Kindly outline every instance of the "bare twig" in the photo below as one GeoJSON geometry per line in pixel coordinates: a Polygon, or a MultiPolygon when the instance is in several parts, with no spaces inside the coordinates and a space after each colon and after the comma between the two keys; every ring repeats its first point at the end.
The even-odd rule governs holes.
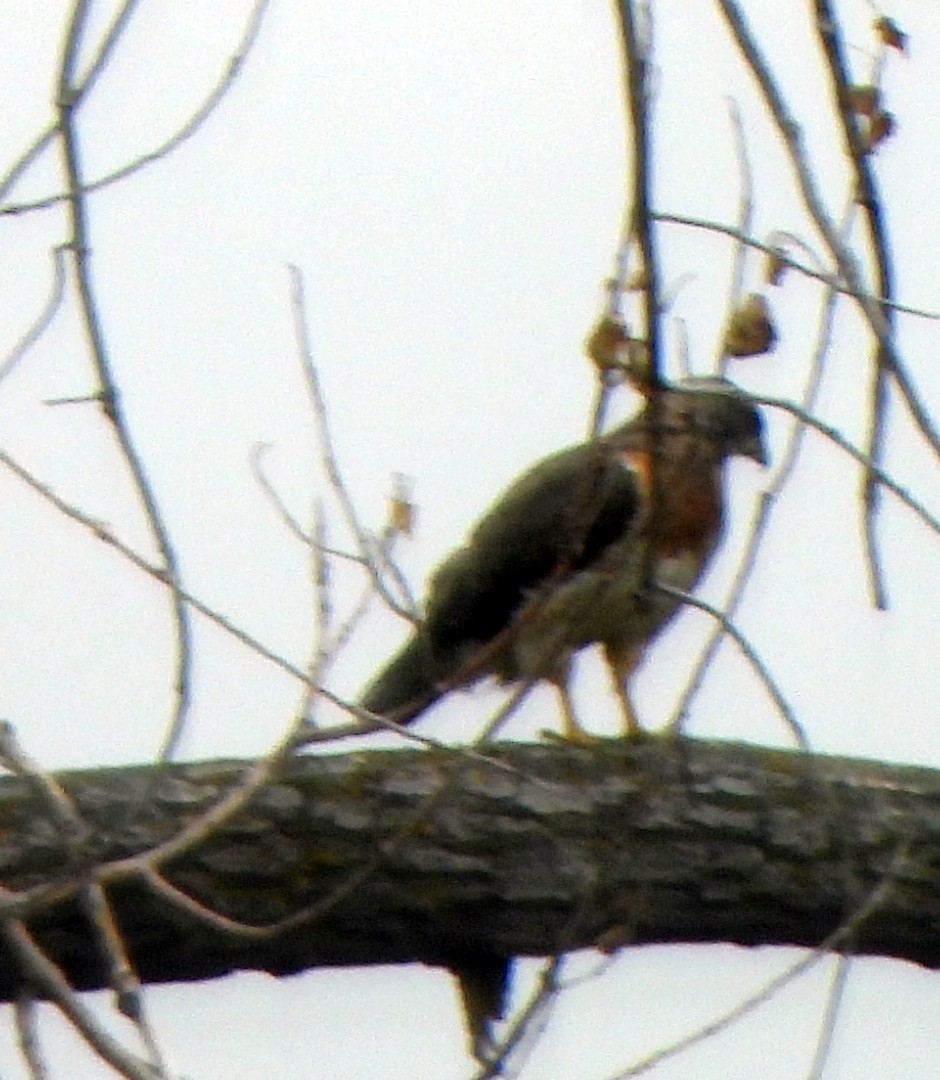
{"type": "MultiPolygon", "coordinates": [[[[734,247],[727,304],[727,315],[723,325],[727,325],[741,300],[748,247],[740,238],[750,233],[754,206],[753,191],[753,179],[744,131],[738,104],[734,99],[729,99],[728,104],[732,128],[734,134],[739,177],[741,186],[736,227],[739,238],[734,247]]],[[[723,335],[718,362],[719,374],[725,375],[729,358],[725,347],[723,335]]]]}
{"type": "Polygon", "coordinates": [[[790,413],[825,437],[866,469],[870,469],[880,484],[888,490],[914,513],[929,528],[940,536],[940,519],[930,512],[922,502],[914,497],[907,489],[898,483],[884,470],[877,466],[865,452],[856,447],[836,428],[821,421],[811,413],[795,403],[782,399],[748,393],[749,399],[756,404],[777,408],[790,413]]]}
{"type": "Polygon", "coordinates": [[[896,853],[890,870],[844,923],[825,939],[822,944],[767,983],[762,989],[716,1020],[662,1049],[646,1056],[629,1068],[611,1076],[608,1080],[627,1080],[644,1074],[663,1062],[720,1033],[775,997],[781,989],[815,966],[832,951],[837,950],[844,943],[851,940],[858,930],[881,906],[889,896],[901,871],[907,863],[909,854],[905,843],[896,853]]]}
{"type": "Polygon", "coordinates": [[[18,365],[23,358],[42,336],[48,328],[61,305],[64,297],[65,277],[65,269],[64,248],[56,247],[53,251],[53,261],[54,271],[52,285],[48,299],[34,322],[23,334],[0,364],[0,382],[6,379],[18,365]]]}
{"type": "Polygon", "coordinates": [[[36,998],[31,991],[24,990],[19,996],[14,1004],[14,1011],[18,1044],[21,1054],[29,1072],[30,1080],[51,1080],[51,1073],[40,1048],[37,1018],[36,998]]]}
{"type": "MultiPolygon", "coordinates": [[[[99,937],[103,955],[110,967],[109,982],[116,992],[120,1011],[134,1021],[158,1074],[165,1078],[166,1072],[158,1046],[146,1017],[140,993],[140,985],[128,957],[102,888],[96,881],[90,881],[78,890],[79,901],[99,937]]],[[[55,778],[38,767],[18,745],[11,724],[0,724],[0,757],[5,765],[32,785],[49,811],[71,858],[76,861],[81,861],[83,842],[89,837],[89,829],[71,799],[55,778]]]]}
{"type": "Polygon", "coordinates": [[[775,706],[789,728],[799,746],[805,751],[810,749],[807,737],[792,708],[780,689],[767,666],[749,640],[731,621],[723,611],[693,595],[684,591],[662,583],[657,582],[654,588],[708,614],[720,624],[724,632],[733,639],[764,686],[775,706]]]}
{"type": "MultiPolygon", "coordinates": [[[[258,443],[251,449],[250,462],[253,476],[265,496],[271,504],[282,523],[293,537],[307,548],[311,545],[311,537],[287,507],[283,499],[263,469],[263,459],[272,446],[266,443],[258,443]]],[[[331,557],[365,568],[368,561],[358,554],[346,551],[327,545],[322,548],[323,552],[331,557]]],[[[384,547],[387,529],[379,539],[384,547]]]]}
{"type": "MultiPolygon", "coordinates": [[[[199,131],[219,105],[235,82],[260,32],[263,18],[272,0],[256,0],[248,18],[245,31],[234,55],[230,57],[222,74],[201,105],[183,127],[161,145],[130,163],[96,180],[87,182],[83,190],[87,193],[95,192],[122,180],[169,155],[199,131]]],[[[21,156],[0,183],[0,200],[5,199],[16,183],[54,140],[59,130],[58,122],[52,122],[21,156]]],[[[47,209],[68,201],[68,193],[52,195],[39,200],[0,206],[0,216],[47,209]]],[[[135,7],[139,0],[127,0],[125,7],[116,17],[99,53],[102,64],[110,55],[115,28],[124,15],[135,7]]],[[[76,88],[78,96],[75,102],[76,109],[104,68],[93,64],[83,83],[76,88]]]]}
{"type": "MultiPolygon", "coordinates": [[[[844,294],[858,300],[888,306],[900,313],[931,320],[940,320],[940,312],[916,307],[896,301],[889,303],[885,298],[868,291],[855,293],[839,276],[819,267],[815,268],[795,259],[777,244],[777,236],[790,234],[773,234],[766,242],[745,234],[734,226],[692,216],[670,213],[655,213],[653,218],[664,224],[669,224],[710,231],[730,238],[767,255],[778,257],[782,264],[805,276],[818,280],[844,294]]],[[[812,250],[796,237],[789,237],[808,253],[812,250]]]]}
{"type": "MultiPolygon", "coordinates": [[[[264,458],[271,448],[269,443],[258,443],[252,449],[250,456],[250,462],[253,476],[264,494],[275,510],[281,521],[292,535],[306,546],[310,544],[310,538],[304,530],[297,519],[291,514],[280,495],[264,471],[263,464],[264,458]]],[[[356,556],[349,557],[357,560],[356,556]]]]}
{"type": "MultiPolygon", "coordinates": [[[[880,465],[884,458],[887,360],[888,341],[893,342],[895,333],[894,311],[890,304],[894,295],[894,274],[885,218],[876,178],[864,145],[849,95],[851,81],[839,24],[828,0],[815,0],[816,30],[837,105],[847,156],[853,169],[856,198],[863,211],[875,265],[876,291],[889,302],[881,307],[885,333],[878,338],[872,384],[867,454],[876,465],[880,465]]],[[[882,563],[875,527],[880,492],[875,474],[867,469],[862,480],[864,534],[872,602],[877,608],[884,609],[887,605],[882,563]]]]}
{"type": "Polygon", "coordinates": [[[95,881],[79,891],[79,901],[97,934],[101,953],[109,966],[109,984],[115,992],[118,1011],[134,1023],[142,1043],[146,1047],[150,1062],[159,1077],[170,1080],[162,1052],[146,1013],[141,986],[122,939],[103,888],[95,881]]]}
{"type": "Polygon", "coordinates": [[[88,836],[88,827],[76,810],[72,800],[54,777],[36,764],[18,744],[13,726],[5,721],[0,723],[0,760],[5,767],[28,782],[42,801],[65,844],[73,855],[79,849],[81,844],[88,836]]]}
{"type": "MultiPolygon", "coordinates": [[[[149,529],[163,561],[162,569],[168,580],[175,583],[179,581],[179,562],[151,481],[135,442],[121,402],[119,389],[105,340],[100,312],[91,272],[88,227],[88,208],[83,189],[78,133],[75,124],[75,100],[79,89],[75,81],[76,57],[85,28],[90,5],[81,0],[76,5],[67,31],[58,80],[57,104],[60,136],[67,179],[69,221],[71,233],[69,241],[84,326],[98,382],[101,401],[131,476],[149,529]]],[[[175,698],[173,712],[160,754],[160,760],[169,760],[178,745],[190,703],[192,658],[190,616],[178,593],[172,590],[170,596],[176,644],[175,698]]]]}
{"type": "Polygon", "coordinates": [[[341,508],[345,520],[355,540],[363,561],[371,576],[376,589],[389,607],[402,617],[413,623],[418,621],[417,606],[403,577],[390,559],[384,558],[374,540],[362,525],[338,464],[330,431],[326,402],[315,363],[307,324],[303,278],[300,269],[291,265],[292,305],[295,323],[295,333],[310,400],[316,422],[322,460],[327,477],[341,508]],[[387,571],[392,579],[401,599],[394,597],[386,585],[383,571],[387,571]]]}
{"type": "MultiPolygon", "coordinates": [[[[87,72],[75,90],[74,104],[76,108],[96,84],[138,5],[139,0],[126,0],[121,8],[117,11],[87,72]]],[[[5,198],[28,169],[52,143],[58,133],[59,127],[57,122],[52,122],[40,135],[29,148],[22,153],[4,178],[0,179],[0,203],[5,198]]],[[[56,196],[56,202],[65,202],[67,195],[56,196]]],[[[11,211],[0,207],[0,214],[11,211]]]]}
{"type": "MultiPolygon", "coordinates": [[[[331,657],[338,655],[361,623],[378,594],[371,580],[371,575],[370,579],[362,589],[359,596],[343,620],[336,628],[325,647],[331,657]]],[[[383,561],[391,558],[395,540],[398,535],[398,531],[386,527],[377,539],[379,548],[382,553],[383,561]]],[[[324,549],[326,553],[336,557],[345,557],[357,563],[362,563],[358,556],[343,554],[337,555],[333,549],[324,549]]]]}
{"type": "Polygon", "coordinates": [[[627,238],[635,238],[639,250],[643,290],[644,332],[648,353],[648,374],[650,385],[659,385],[662,381],[661,335],[660,331],[661,315],[658,257],[656,253],[652,209],[652,168],[649,81],[650,35],[649,11],[645,8],[646,19],[638,18],[636,0],[617,0],[625,64],[625,92],[632,150],[632,175],[633,181],[627,238]]]}
{"type": "Polygon", "coordinates": [[[835,966],[827,999],[825,1014],[819,1035],[812,1065],[806,1080],[822,1080],[832,1046],[838,1012],[841,1006],[848,978],[852,965],[853,957],[841,952],[835,959],[835,966]]]}
{"type": "Polygon", "coordinates": [[[314,510],[312,532],[309,544],[310,562],[315,613],[314,625],[315,629],[311,657],[308,665],[309,681],[303,689],[303,699],[299,715],[303,716],[308,724],[312,724],[317,695],[316,688],[323,678],[334,653],[330,650],[329,641],[333,609],[331,591],[330,562],[326,550],[326,524],[322,504],[317,503],[314,510]]]}
{"type": "MultiPolygon", "coordinates": [[[[347,615],[332,633],[322,638],[319,646],[324,672],[330,660],[338,654],[361,623],[377,593],[374,583],[370,560],[361,555],[339,550],[326,544],[322,536],[318,541],[308,535],[297,519],[289,511],[282,498],[263,469],[263,457],[270,448],[269,444],[258,444],[252,449],[251,460],[252,472],[260,488],[291,535],[309,549],[316,548],[317,558],[326,565],[327,558],[341,559],[366,569],[369,575],[369,581],[347,615]]],[[[377,546],[384,564],[391,560],[393,545],[399,530],[388,524],[377,538],[377,546]]]]}
{"type": "MultiPolygon", "coordinates": [[[[65,516],[90,532],[129,562],[161,585],[169,589],[183,602],[251,650],[284,671],[303,682],[307,681],[306,673],[284,657],[270,649],[257,639],[184,588],[177,582],[169,581],[164,570],[147,559],[121,540],[101,523],[60,497],[51,488],[0,448],[0,466],[4,467],[65,516]]],[[[341,704],[340,699],[335,699],[337,704],[341,704]]]]}
{"type": "Polygon", "coordinates": [[[162,1075],[147,1062],[126,1050],[121,1043],[106,1032],[92,1012],[85,1006],[69,985],[59,968],[49,960],[36,944],[23,924],[17,920],[5,919],[0,924],[0,930],[11,952],[23,970],[24,977],[34,985],[37,992],[57,1006],[93,1050],[114,1069],[128,1080],[166,1080],[162,1075]]]}

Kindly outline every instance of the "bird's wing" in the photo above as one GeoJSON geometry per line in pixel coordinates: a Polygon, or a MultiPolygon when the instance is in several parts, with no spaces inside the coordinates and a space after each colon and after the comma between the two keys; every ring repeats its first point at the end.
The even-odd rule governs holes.
{"type": "Polygon", "coordinates": [[[555,575],[560,579],[590,564],[626,532],[636,517],[641,498],[637,479],[615,444],[606,439],[565,449],[541,461],[510,486],[472,531],[467,541],[440,566],[430,582],[425,629],[438,656],[467,643],[489,642],[506,627],[529,596],[555,575]]]}

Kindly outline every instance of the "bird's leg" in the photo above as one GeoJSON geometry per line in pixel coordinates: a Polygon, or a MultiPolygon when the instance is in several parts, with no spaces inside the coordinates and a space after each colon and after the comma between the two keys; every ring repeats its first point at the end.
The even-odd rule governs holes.
{"type": "Polygon", "coordinates": [[[583,743],[591,741],[592,736],[579,724],[574,708],[566,676],[564,680],[555,681],[554,684],[558,693],[561,707],[563,726],[563,738],[569,742],[583,743]]]}
{"type": "Polygon", "coordinates": [[[605,658],[612,677],[613,684],[622,712],[624,727],[624,737],[634,738],[642,734],[643,730],[629,694],[629,679],[638,665],[642,655],[641,650],[631,648],[620,650],[606,644],[604,650],[605,658]]]}
{"type": "Polygon", "coordinates": [[[558,693],[563,723],[562,738],[566,741],[585,744],[592,741],[592,736],[580,725],[575,712],[573,700],[570,691],[571,668],[570,657],[566,657],[556,660],[556,669],[548,678],[558,693]]]}

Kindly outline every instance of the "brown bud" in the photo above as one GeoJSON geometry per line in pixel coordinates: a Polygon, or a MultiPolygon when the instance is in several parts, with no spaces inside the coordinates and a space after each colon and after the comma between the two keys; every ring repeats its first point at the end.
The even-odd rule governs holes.
{"type": "Polygon", "coordinates": [[[416,516],[416,507],[411,499],[410,482],[400,474],[395,474],[393,481],[393,489],[388,501],[387,531],[393,535],[403,535],[410,538],[413,534],[416,516]]]}
{"type": "Polygon", "coordinates": [[[777,335],[770,318],[769,306],[764,296],[756,293],[748,295],[732,313],[725,332],[724,351],[726,355],[737,357],[753,356],[772,351],[777,339],[777,335]]]}
{"type": "Polygon", "coordinates": [[[873,24],[874,30],[883,44],[906,54],[907,50],[907,34],[900,30],[895,21],[885,16],[881,16],[873,24]]]}
{"type": "Polygon", "coordinates": [[[847,94],[851,109],[857,114],[865,116],[871,116],[879,109],[881,101],[881,93],[879,88],[870,84],[861,84],[848,87],[847,94]]]}
{"type": "Polygon", "coordinates": [[[870,118],[868,129],[863,140],[863,144],[866,151],[872,151],[895,132],[897,124],[894,115],[886,111],[879,111],[870,118]]]}
{"type": "Polygon", "coordinates": [[[785,260],[785,251],[781,248],[775,248],[766,254],[764,268],[764,280],[771,285],[779,285],[788,268],[788,264],[785,260]]]}
{"type": "Polygon", "coordinates": [[[620,367],[626,358],[626,352],[630,339],[627,325],[617,316],[606,312],[595,325],[585,341],[585,352],[599,370],[604,370],[614,367],[620,367]]]}

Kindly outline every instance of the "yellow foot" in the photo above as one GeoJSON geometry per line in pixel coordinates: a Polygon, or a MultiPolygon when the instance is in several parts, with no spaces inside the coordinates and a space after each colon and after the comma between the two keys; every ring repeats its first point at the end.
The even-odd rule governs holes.
{"type": "Polygon", "coordinates": [[[569,745],[592,746],[602,741],[602,737],[594,735],[579,727],[574,729],[567,729],[561,733],[548,729],[542,729],[539,736],[548,741],[569,745]]]}
{"type": "Polygon", "coordinates": [[[653,733],[638,725],[625,727],[620,736],[623,740],[636,741],[653,737],[653,733]]]}

